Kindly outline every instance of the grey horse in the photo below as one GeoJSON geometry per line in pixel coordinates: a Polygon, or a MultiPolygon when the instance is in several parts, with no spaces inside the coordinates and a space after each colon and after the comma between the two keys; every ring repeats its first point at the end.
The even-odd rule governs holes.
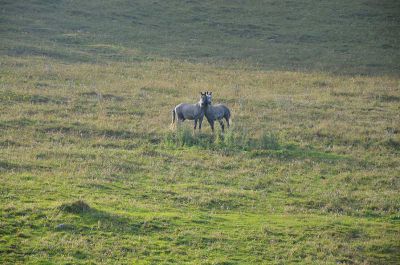
{"type": "Polygon", "coordinates": [[[229,109],[229,108],[222,104],[220,104],[212,105],[212,92],[206,92],[207,98],[207,102],[205,110],[205,115],[210,125],[213,132],[214,132],[214,121],[216,120],[220,121],[219,122],[223,133],[224,131],[224,124],[223,119],[225,119],[227,123],[227,125],[228,129],[230,125],[230,121],[231,113],[229,109]]]}
{"type": "Polygon", "coordinates": [[[176,116],[178,120],[177,123],[182,122],[187,119],[188,120],[194,120],[194,130],[196,130],[198,120],[199,122],[199,131],[201,130],[202,122],[205,114],[205,110],[207,105],[207,94],[202,92],[200,92],[201,96],[199,102],[195,104],[190,104],[182,103],[176,106],[172,111],[172,124],[176,123],[175,122],[176,116]]]}

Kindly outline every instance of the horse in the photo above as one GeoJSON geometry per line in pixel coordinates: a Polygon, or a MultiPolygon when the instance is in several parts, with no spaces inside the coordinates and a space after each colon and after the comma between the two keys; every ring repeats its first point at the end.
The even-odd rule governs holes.
{"type": "Polygon", "coordinates": [[[201,130],[202,122],[205,114],[205,110],[207,105],[207,94],[202,92],[200,92],[201,96],[199,102],[195,104],[190,104],[182,103],[176,106],[172,111],[172,124],[176,123],[175,122],[176,117],[178,118],[177,123],[182,122],[187,119],[188,120],[194,120],[194,130],[196,130],[198,120],[199,122],[199,131],[201,130]]]}
{"type": "Polygon", "coordinates": [[[230,126],[230,121],[231,113],[229,109],[229,108],[222,104],[220,104],[212,105],[212,92],[206,92],[207,99],[207,103],[205,109],[205,115],[210,125],[213,132],[214,132],[214,121],[217,120],[219,121],[222,131],[223,133],[224,131],[224,123],[222,119],[224,118],[226,120],[228,129],[230,126]]]}

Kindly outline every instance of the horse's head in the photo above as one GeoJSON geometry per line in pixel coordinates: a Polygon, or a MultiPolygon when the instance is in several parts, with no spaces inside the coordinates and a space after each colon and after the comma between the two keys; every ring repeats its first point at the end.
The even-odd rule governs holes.
{"type": "Polygon", "coordinates": [[[211,105],[212,103],[212,92],[207,91],[206,93],[207,99],[207,104],[211,105]]]}
{"type": "Polygon", "coordinates": [[[205,107],[208,103],[209,105],[208,101],[208,98],[206,93],[204,92],[200,92],[201,95],[199,103],[202,107],[205,107]]]}

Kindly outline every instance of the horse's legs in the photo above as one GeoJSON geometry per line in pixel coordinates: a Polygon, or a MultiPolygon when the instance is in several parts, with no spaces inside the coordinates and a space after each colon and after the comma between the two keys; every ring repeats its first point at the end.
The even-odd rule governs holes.
{"type": "Polygon", "coordinates": [[[222,120],[222,119],[217,120],[219,121],[222,131],[223,133],[224,131],[224,124],[222,120]]]}
{"type": "Polygon", "coordinates": [[[197,121],[199,120],[195,119],[194,120],[194,130],[196,130],[197,125],[197,121]]]}
{"type": "Polygon", "coordinates": [[[202,124],[203,118],[204,117],[200,117],[199,120],[199,131],[201,131],[202,124]]]}
{"type": "Polygon", "coordinates": [[[228,116],[225,116],[225,119],[227,123],[227,128],[229,128],[230,127],[229,118],[228,116]]]}
{"type": "Polygon", "coordinates": [[[214,120],[207,118],[207,120],[211,127],[213,133],[214,131],[214,120]]]}

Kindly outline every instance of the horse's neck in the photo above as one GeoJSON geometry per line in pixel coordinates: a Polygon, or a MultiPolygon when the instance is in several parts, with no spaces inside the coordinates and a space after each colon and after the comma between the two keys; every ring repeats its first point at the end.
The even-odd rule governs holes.
{"type": "Polygon", "coordinates": [[[199,102],[195,104],[195,107],[200,111],[202,111],[204,107],[203,108],[200,102],[199,102]]]}
{"type": "Polygon", "coordinates": [[[202,109],[204,109],[208,106],[206,105],[207,106],[202,106],[201,102],[198,102],[197,104],[196,102],[196,106],[202,109]]]}

